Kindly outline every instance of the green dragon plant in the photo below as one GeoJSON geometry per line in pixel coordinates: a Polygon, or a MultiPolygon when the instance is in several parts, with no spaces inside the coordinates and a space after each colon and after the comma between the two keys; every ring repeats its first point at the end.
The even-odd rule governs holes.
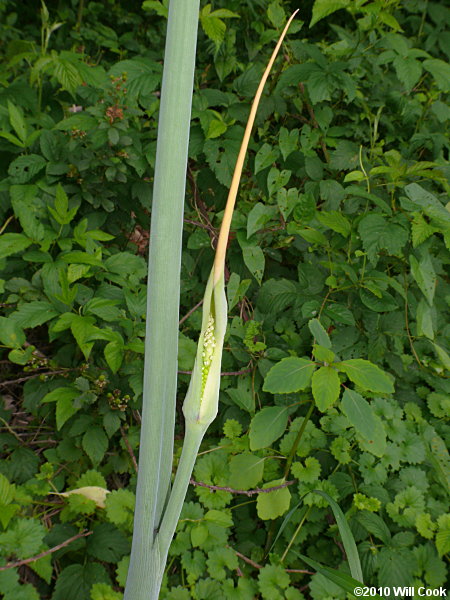
{"type": "Polygon", "coordinates": [[[181,234],[185,185],[184,175],[186,170],[199,0],[172,0],[170,4],[159,125],[152,211],[144,384],[144,399],[140,451],[140,464],[131,559],[125,592],[125,600],[150,600],[158,597],[169,548],[182,507],[199,446],[208,427],[217,415],[222,351],[227,322],[227,308],[224,277],[225,254],[232,216],[246,153],[256,113],[265,83],[295,13],[289,19],[273,52],[256,92],[238,156],[221,228],[214,262],[204,295],[202,328],[190,384],[183,407],[186,428],[181,457],[172,489],[170,489],[175,411],[180,264],[181,260],[181,234]]]}

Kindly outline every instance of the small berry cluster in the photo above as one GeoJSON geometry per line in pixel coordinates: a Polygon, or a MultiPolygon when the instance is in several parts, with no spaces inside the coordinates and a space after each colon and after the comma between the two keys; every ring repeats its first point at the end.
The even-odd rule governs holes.
{"type": "Polygon", "coordinates": [[[104,389],[108,384],[109,383],[105,375],[101,374],[98,378],[93,381],[94,389],[94,390],[97,395],[101,394],[104,390],[104,389]]]}
{"type": "Polygon", "coordinates": [[[107,393],[107,399],[112,410],[120,410],[122,413],[126,410],[128,403],[131,399],[129,395],[127,394],[121,397],[121,390],[116,389],[111,393],[107,393]]]}
{"type": "Polygon", "coordinates": [[[40,356],[34,351],[26,366],[22,369],[26,372],[32,371],[43,368],[48,368],[49,363],[49,359],[45,357],[40,356]]]}

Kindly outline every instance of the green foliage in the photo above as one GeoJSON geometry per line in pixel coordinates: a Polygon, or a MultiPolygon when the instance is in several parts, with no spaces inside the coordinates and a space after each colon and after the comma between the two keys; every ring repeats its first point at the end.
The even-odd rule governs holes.
{"type": "MultiPolygon", "coordinates": [[[[358,2],[314,0],[305,25],[299,19],[261,104],[233,222],[228,253],[228,296],[230,316],[223,361],[219,417],[207,433],[192,477],[208,487],[191,485],[170,553],[161,599],[345,598],[351,578],[336,540],[339,532],[326,499],[312,490],[322,491],[339,504],[356,540],[365,584],[444,586],[450,546],[448,504],[450,461],[448,452],[449,288],[447,275],[450,245],[448,108],[449,10],[439,2],[358,2]],[[305,493],[305,508],[293,510],[305,493]],[[218,487],[250,492],[248,497],[218,487]],[[284,486],[267,494],[261,488],[284,486]]],[[[167,2],[144,1],[142,9],[113,1],[75,4],[64,1],[37,12],[29,1],[20,10],[9,0],[0,5],[2,71],[0,75],[0,331],[1,385],[0,422],[4,459],[0,466],[0,564],[29,558],[65,542],[86,529],[93,532],[24,567],[0,571],[0,588],[6,599],[118,600],[125,583],[133,519],[139,438],[146,300],[146,263],[167,2]],[[55,495],[90,486],[101,488],[104,505],[82,494],[55,495]]],[[[273,42],[291,10],[287,2],[250,3],[202,2],[191,133],[181,283],[181,329],[179,346],[180,400],[185,393],[201,323],[200,312],[191,310],[201,300],[213,257],[211,252],[251,100],[273,42]]],[[[175,462],[184,430],[177,424],[175,462]]]]}

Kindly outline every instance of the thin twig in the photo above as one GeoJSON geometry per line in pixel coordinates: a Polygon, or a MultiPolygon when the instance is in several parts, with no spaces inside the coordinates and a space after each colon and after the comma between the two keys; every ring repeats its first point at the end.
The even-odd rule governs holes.
{"type": "Polygon", "coordinates": [[[136,458],[132,448],[127,437],[124,429],[123,426],[120,426],[120,430],[125,444],[128,452],[132,460],[133,465],[136,473],[138,472],[138,466],[136,458]]]}
{"type": "Polygon", "coordinates": [[[11,568],[18,567],[35,561],[45,556],[55,552],[68,545],[77,539],[91,535],[94,532],[85,530],[84,531],[70,538],[58,545],[35,556],[15,562],[8,563],[4,566],[0,566],[0,572],[11,568]]]}
{"type": "Polygon", "coordinates": [[[261,569],[264,567],[242,554],[236,550],[234,550],[235,554],[245,562],[250,565],[257,569],[261,569]]]}
{"type": "Polygon", "coordinates": [[[194,312],[203,304],[203,297],[194,307],[189,310],[187,314],[180,319],[179,323],[180,327],[191,315],[194,312]]]}
{"type": "MultiPolygon", "coordinates": [[[[261,565],[234,549],[233,550],[237,556],[243,560],[243,561],[257,569],[262,569],[264,565],[261,565]]],[[[302,569],[285,569],[285,572],[290,573],[299,573],[313,575],[316,573],[311,571],[302,569]]]]}
{"type": "Polygon", "coordinates": [[[42,375],[48,376],[52,375],[65,373],[71,370],[76,370],[74,369],[62,369],[64,370],[59,370],[44,372],[40,372],[30,375],[19,378],[15,380],[11,380],[3,382],[0,382],[0,387],[4,387],[15,384],[21,383],[30,379],[38,377],[42,375]]]}
{"type": "Polygon", "coordinates": [[[267,493],[281,489],[291,485],[295,483],[295,480],[287,481],[283,484],[271,487],[265,488],[259,488],[251,490],[239,490],[228,487],[224,487],[206,484],[206,483],[194,481],[191,477],[190,482],[193,485],[207,488],[213,491],[225,491],[234,494],[239,494],[243,495],[250,496],[261,493],[267,493]]]}
{"type": "Polygon", "coordinates": [[[311,571],[303,569],[285,569],[285,572],[290,573],[298,573],[314,575],[316,573],[311,571]]]}

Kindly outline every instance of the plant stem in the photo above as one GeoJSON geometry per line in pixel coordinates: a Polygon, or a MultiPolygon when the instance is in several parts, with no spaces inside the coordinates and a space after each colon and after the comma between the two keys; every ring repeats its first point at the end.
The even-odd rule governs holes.
{"type": "Polygon", "coordinates": [[[291,547],[299,533],[305,522],[312,508],[311,505],[306,511],[291,539],[282,556],[280,562],[283,562],[291,547]]]}
{"type": "Polygon", "coordinates": [[[158,598],[165,562],[162,558],[159,545],[155,540],[170,490],[173,454],[177,376],[177,357],[182,233],[185,185],[199,8],[199,0],[170,0],[159,121],[151,225],[151,238],[149,250],[149,265],[142,421],[135,517],[131,558],[124,600],[154,600],[158,598]]]}
{"type": "Polygon", "coordinates": [[[307,413],[304,418],[292,447],[286,463],[284,474],[284,479],[286,479],[289,473],[290,468],[302,437],[309,419],[310,418],[315,406],[315,402],[312,402],[309,408],[307,413]]]}
{"type": "MultiPolygon", "coordinates": [[[[312,402],[305,416],[297,435],[288,457],[285,468],[283,478],[286,479],[289,473],[290,468],[307,424],[315,406],[314,402],[312,402]]],[[[271,525],[268,531],[264,552],[266,557],[268,553],[275,533],[275,526],[276,521],[272,521],[271,525]]]]}
{"type": "Polygon", "coordinates": [[[187,422],[181,455],[169,500],[166,507],[157,539],[160,548],[161,556],[165,561],[170,544],[172,540],[188,488],[200,445],[206,430],[207,426],[187,422]]]}

